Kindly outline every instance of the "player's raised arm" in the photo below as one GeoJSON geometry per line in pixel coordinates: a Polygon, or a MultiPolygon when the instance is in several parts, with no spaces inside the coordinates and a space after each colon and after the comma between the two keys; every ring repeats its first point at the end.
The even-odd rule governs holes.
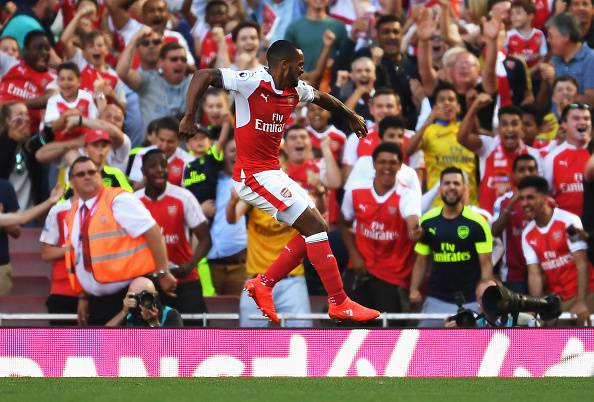
{"type": "Polygon", "coordinates": [[[199,102],[205,92],[211,85],[219,88],[223,88],[223,79],[221,71],[218,69],[203,69],[195,72],[191,81],[186,97],[186,111],[180,123],[180,127],[179,132],[181,136],[191,137],[196,134],[196,125],[194,120],[199,102]]]}
{"type": "Polygon", "coordinates": [[[351,129],[359,138],[365,137],[367,134],[367,128],[364,119],[353,111],[351,110],[343,103],[338,99],[331,95],[314,89],[314,100],[311,102],[333,113],[337,113],[348,121],[351,129]]]}

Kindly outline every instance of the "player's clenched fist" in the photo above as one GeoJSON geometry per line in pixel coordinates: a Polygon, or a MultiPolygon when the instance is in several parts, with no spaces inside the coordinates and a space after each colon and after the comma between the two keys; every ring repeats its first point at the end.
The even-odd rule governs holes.
{"type": "Polygon", "coordinates": [[[180,123],[179,129],[179,133],[180,137],[185,138],[190,138],[196,135],[197,129],[192,117],[186,115],[185,114],[180,123]]]}
{"type": "Polygon", "coordinates": [[[349,123],[351,130],[358,136],[356,137],[362,138],[366,136],[368,131],[364,118],[355,113],[351,113],[348,117],[349,123]]]}

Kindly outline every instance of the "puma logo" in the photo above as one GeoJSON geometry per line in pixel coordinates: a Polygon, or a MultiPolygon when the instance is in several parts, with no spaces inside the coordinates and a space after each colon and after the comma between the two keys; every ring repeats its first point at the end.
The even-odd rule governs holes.
{"type": "Polygon", "coordinates": [[[430,227],[432,228],[428,228],[428,230],[431,234],[435,236],[436,234],[436,228],[430,227]]]}
{"type": "Polygon", "coordinates": [[[264,95],[266,94],[262,93],[260,94],[263,99],[264,99],[267,104],[268,100],[269,95],[264,95]]]}
{"type": "Polygon", "coordinates": [[[348,316],[353,316],[353,312],[352,309],[346,309],[348,310],[343,310],[343,313],[348,316]]]}

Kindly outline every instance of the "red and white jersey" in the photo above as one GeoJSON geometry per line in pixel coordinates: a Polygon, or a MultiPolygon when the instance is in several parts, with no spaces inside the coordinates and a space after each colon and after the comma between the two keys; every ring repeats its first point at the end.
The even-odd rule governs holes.
{"type": "MultiPolygon", "coordinates": [[[[188,230],[195,228],[206,220],[201,208],[196,199],[190,191],[178,186],[168,183],[164,192],[154,201],[145,195],[145,189],[138,190],[134,194],[144,205],[161,228],[161,232],[165,239],[170,266],[179,266],[189,261],[193,255],[188,236],[188,230]]],[[[182,278],[178,279],[178,283],[187,283],[198,279],[198,273],[195,268],[190,274],[182,278]]]]}
{"type": "Polygon", "coordinates": [[[513,161],[518,156],[524,154],[529,154],[535,158],[539,167],[540,174],[542,174],[542,164],[539,151],[521,143],[519,149],[512,153],[508,153],[501,144],[499,136],[493,137],[481,135],[482,145],[481,149],[477,152],[480,164],[480,175],[481,179],[480,186],[479,206],[484,209],[492,213],[496,199],[511,190],[511,181],[513,161]]]}
{"type": "MultiPolygon", "coordinates": [[[[538,227],[534,221],[529,222],[522,234],[522,249],[527,265],[539,264],[546,279],[546,293],[555,293],[563,300],[570,299],[577,295],[578,283],[577,268],[572,253],[578,251],[587,249],[587,244],[582,241],[572,241],[567,234],[567,228],[572,225],[578,229],[582,229],[582,224],[579,217],[569,212],[559,208],[555,208],[552,216],[545,228],[538,227]]],[[[594,277],[590,269],[588,291],[594,290],[594,277]]]]}
{"type": "Polygon", "coordinates": [[[373,186],[346,191],[342,206],[342,212],[346,221],[355,221],[355,239],[356,247],[364,259],[366,267],[370,274],[388,283],[408,288],[410,284],[410,277],[414,260],[414,242],[409,239],[406,222],[406,218],[415,215],[420,217],[421,213],[420,206],[417,195],[407,190],[399,191],[395,188],[381,196],[376,193],[373,186]]]}
{"type": "MultiPolygon", "coordinates": [[[[56,74],[53,69],[43,72],[36,71],[25,62],[13,58],[12,66],[2,78],[0,82],[0,102],[15,101],[26,101],[44,95],[48,90],[56,89],[56,74]]],[[[40,125],[42,118],[43,109],[29,109],[29,113],[31,120],[31,128],[35,133],[40,129],[40,125]]]]}
{"type": "Polygon", "coordinates": [[[333,154],[336,161],[339,162],[347,139],[346,135],[341,131],[337,129],[334,125],[329,125],[323,132],[319,132],[309,125],[307,128],[307,130],[310,136],[312,144],[312,148],[315,150],[320,150],[321,143],[326,137],[330,137],[330,146],[333,154]]]}
{"type": "MultiPolygon", "coordinates": [[[[53,206],[48,213],[39,241],[46,244],[53,246],[61,247],[65,246],[66,232],[66,225],[65,220],[67,215],[71,209],[71,203],[69,199],[53,206]]],[[[69,281],[64,258],[54,259],[52,266],[52,272],[50,294],[69,296],[76,296],[79,294],[73,290],[69,281]]]]}
{"type": "Polygon", "coordinates": [[[237,154],[233,175],[235,181],[248,177],[256,173],[268,170],[280,170],[279,162],[280,144],[285,125],[299,102],[310,102],[314,100],[315,90],[303,81],[299,81],[297,86],[280,90],[275,88],[273,79],[265,68],[256,71],[236,71],[229,69],[220,69],[223,77],[223,85],[225,89],[233,92],[236,108],[234,137],[236,142],[237,154]]]}
{"type": "Polygon", "coordinates": [[[547,21],[553,13],[553,4],[555,0],[533,0],[536,10],[532,23],[535,28],[543,30],[545,29],[545,25],[547,21]]]}
{"type": "Polygon", "coordinates": [[[47,104],[44,119],[44,123],[51,126],[51,123],[56,120],[66,111],[76,109],[81,113],[82,117],[92,119],[97,118],[98,110],[91,93],[81,89],[78,92],[76,99],[70,102],[63,98],[60,92],[57,93],[49,98],[47,104]]]}
{"type": "Polygon", "coordinates": [[[504,45],[509,55],[517,57],[525,61],[528,67],[532,67],[546,56],[548,51],[547,49],[546,38],[543,32],[539,29],[533,28],[527,36],[517,30],[512,28],[507,33],[504,45]]]}
{"type": "MultiPolygon", "coordinates": [[[[512,207],[510,215],[502,236],[504,247],[504,254],[500,271],[502,280],[505,281],[526,281],[526,262],[522,250],[522,233],[528,222],[524,212],[519,202],[516,202],[512,207]]],[[[511,190],[497,199],[494,209],[494,220],[499,219],[500,214],[503,209],[507,208],[514,194],[511,190]]]]}
{"type": "MultiPolygon", "coordinates": [[[[179,147],[178,147],[174,153],[168,159],[168,182],[177,186],[181,186],[183,179],[183,174],[185,166],[196,158],[179,147]]],[[[136,182],[142,182],[143,178],[142,169],[142,158],[145,153],[152,149],[156,149],[157,145],[152,145],[139,151],[136,155],[130,172],[129,179],[136,182]]]]}
{"type": "Polygon", "coordinates": [[[577,148],[567,142],[563,142],[549,153],[544,161],[544,176],[551,187],[552,193],[558,207],[580,216],[582,215],[583,207],[583,174],[587,162],[590,156],[586,148],[577,148]]]}
{"type": "Polygon", "coordinates": [[[100,71],[93,65],[84,58],[81,51],[77,50],[71,61],[77,64],[81,73],[81,83],[80,88],[85,90],[94,95],[94,84],[96,80],[101,79],[105,80],[113,88],[115,93],[119,100],[125,102],[126,100],[124,83],[120,79],[117,73],[113,68],[106,66],[105,71],[100,71]]]}
{"type": "Polygon", "coordinates": [[[369,129],[367,136],[363,138],[358,138],[353,132],[347,139],[344,150],[343,155],[342,163],[350,166],[354,166],[358,159],[363,156],[371,156],[375,148],[380,142],[379,134],[375,127],[369,129]]]}
{"type": "MultiPolygon", "coordinates": [[[[63,26],[66,27],[72,20],[76,13],[76,7],[80,0],[61,0],[61,8],[63,19],[63,26]]],[[[101,18],[105,12],[106,4],[105,0],[98,0],[96,3],[98,7],[98,16],[97,20],[93,21],[93,25],[95,29],[100,29],[101,22],[101,18]]]]}
{"type": "MultiPolygon", "coordinates": [[[[218,46],[212,38],[212,34],[209,30],[204,37],[201,43],[200,54],[200,69],[210,68],[212,63],[216,58],[218,51],[218,46]]],[[[227,46],[229,57],[232,61],[235,56],[235,45],[232,39],[231,33],[230,34],[225,35],[225,41],[227,46]]]]}

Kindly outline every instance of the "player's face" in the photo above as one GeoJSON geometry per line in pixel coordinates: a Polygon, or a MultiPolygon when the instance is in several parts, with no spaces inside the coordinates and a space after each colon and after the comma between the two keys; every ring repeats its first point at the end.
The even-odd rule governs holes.
{"type": "Polygon", "coordinates": [[[229,106],[226,99],[225,94],[219,93],[206,96],[204,102],[203,109],[210,123],[216,126],[222,125],[224,121],[224,117],[227,112],[229,112],[229,106]]]}
{"type": "Polygon", "coordinates": [[[435,105],[437,109],[436,112],[436,117],[442,120],[449,121],[454,121],[460,112],[460,105],[458,101],[456,93],[452,90],[442,90],[444,91],[439,91],[436,97],[435,105]]]}
{"type": "Polygon", "coordinates": [[[44,36],[40,36],[34,38],[24,50],[24,58],[27,63],[34,69],[41,72],[47,71],[49,64],[50,51],[51,49],[48,39],[44,36]]]}
{"type": "Polygon", "coordinates": [[[0,51],[1,51],[10,55],[14,57],[19,57],[19,49],[18,44],[14,39],[10,38],[5,38],[0,41],[0,51]]]}
{"type": "Polygon", "coordinates": [[[374,119],[376,123],[380,122],[384,117],[389,116],[396,116],[401,114],[401,107],[400,103],[397,98],[393,95],[379,95],[374,97],[370,104],[370,113],[374,119]]]}
{"type": "Polygon", "coordinates": [[[524,129],[524,135],[523,140],[527,143],[531,144],[536,137],[539,133],[539,128],[535,118],[532,114],[525,113],[522,118],[522,122],[524,129]]]}
{"type": "Polygon", "coordinates": [[[576,16],[576,17],[580,23],[585,25],[589,24],[592,17],[593,8],[591,0],[570,0],[568,11],[572,14],[576,16]]]}
{"type": "Polygon", "coordinates": [[[393,127],[389,127],[384,133],[382,142],[390,142],[395,144],[399,146],[402,146],[405,130],[402,128],[393,127]]]}
{"type": "Polygon", "coordinates": [[[287,75],[287,82],[288,86],[292,87],[296,87],[298,84],[299,78],[304,72],[304,57],[302,51],[298,48],[297,54],[294,60],[288,62],[288,67],[286,75],[287,75]]]}
{"type": "Polygon", "coordinates": [[[385,23],[379,26],[377,33],[379,47],[382,48],[386,56],[390,57],[396,55],[400,53],[400,49],[402,36],[402,28],[399,22],[388,22],[390,23],[385,23]]]}
{"type": "Polygon", "coordinates": [[[457,173],[450,173],[445,175],[441,178],[440,185],[440,196],[444,203],[449,206],[454,206],[460,203],[463,199],[465,191],[465,188],[463,176],[457,173]]]}
{"type": "Polygon", "coordinates": [[[369,85],[374,83],[376,79],[375,66],[371,60],[365,58],[354,63],[352,67],[351,76],[352,81],[356,84],[363,85],[369,85]]]}
{"type": "Polygon", "coordinates": [[[293,129],[287,133],[284,144],[284,149],[287,155],[288,161],[289,163],[298,164],[303,162],[311,157],[311,140],[308,133],[305,129],[293,129]]]}
{"type": "Polygon", "coordinates": [[[167,52],[164,58],[159,60],[159,64],[162,70],[163,77],[171,84],[175,85],[181,83],[186,76],[187,66],[187,58],[185,49],[181,48],[167,52]]]}
{"type": "Polygon", "coordinates": [[[94,162],[96,166],[102,167],[106,164],[107,158],[111,150],[111,144],[107,141],[99,141],[85,145],[85,150],[88,157],[94,162]]]}
{"type": "Polygon", "coordinates": [[[75,193],[85,200],[97,195],[102,187],[102,182],[100,173],[96,165],[91,161],[88,161],[76,164],[72,170],[70,181],[73,189],[75,193]]]}
{"type": "Polygon", "coordinates": [[[162,150],[168,158],[172,156],[175,152],[179,144],[179,140],[176,132],[171,130],[165,129],[160,129],[157,133],[157,144],[158,148],[162,150]]]}
{"type": "Polygon", "coordinates": [[[167,23],[169,16],[167,5],[165,1],[161,0],[148,0],[144,5],[142,11],[142,15],[144,23],[149,26],[154,30],[158,32],[163,32],[167,23]]]}
{"type": "Polygon", "coordinates": [[[94,39],[92,44],[86,45],[83,49],[83,56],[88,62],[94,66],[101,66],[105,64],[105,57],[108,52],[104,36],[100,36],[94,39]]]}
{"type": "Polygon", "coordinates": [[[100,119],[108,122],[114,125],[120,129],[124,128],[123,127],[124,121],[124,115],[121,109],[117,106],[113,104],[108,104],[105,108],[101,114],[100,119]]]}
{"type": "Polygon", "coordinates": [[[252,27],[245,27],[238,32],[236,40],[236,44],[238,53],[256,54],[259,48],[260,44],[258,33],[256,29],[252,27]]]}
{"type": "Polygon", "coordinates": [[[591,114],[589,110],[573,109],[568,112],[566,120],[563,125],[566,135],[566,140],[574,145],[585,145],[590,140],[592,127],[591,114]]]}
{"type": "Polygon", "coordinates": [[[501,142],[504,148],[509,151],[512,151],[517,149],[519,145],[520,139],[523,135],[523,129],[522,120],[519,115],[511,114],[502,114],[499,119],[499,125],[498,130],[501,142]]]}
{"type": "Polygon", "coordinates": [[[538,175],[537,163],[533,160],[522,160],[517,163],[516,168],[513,173],[514,177],[514,183],[518,183],[526,177],[530,176],[534,176],[538,175]]]}
{"type": "Polygon", "coordinates": [[[153,154],[143,165],[143,172],[146,178],[147,184],[153,187],[161,189],[165,188],[167,181],[168,169],[167,160],[163,154],[153,154]]]}
{"type": "Polygon", "coordinates": [[[396,175],[401,166],[401,162],[397,154],[389,152],[380,152],[376,159],[373,163],[375,171],[375,178],[380,182],[382,186],[389,188],[393,187],[395,183],[396,179],[396,175]]]}
{"type": "Polygon", "coordinates": [[[534,187],[528,187],[519,191],[519,196],[520,204],[528,220],[533,220],[538,212],[542,209],[547,199],[546,195],[538,193],[534,187]]]}
{"type": "Polygon", "coordinates": [[[68,70],[64,69],[59,72],[57,82],[58,86],[62,95],[66,100],[72,101],[77,98],[78,91],[80,84],[80,78],[72,70],[68,70]]]}
{"type": "Polygon", "coordinates": [[[307,108],[307,121],[314,129],[318,131],[322,131],[326,129],[331,116],[330,112],[313,103],[308,103],[307,108]]]}

